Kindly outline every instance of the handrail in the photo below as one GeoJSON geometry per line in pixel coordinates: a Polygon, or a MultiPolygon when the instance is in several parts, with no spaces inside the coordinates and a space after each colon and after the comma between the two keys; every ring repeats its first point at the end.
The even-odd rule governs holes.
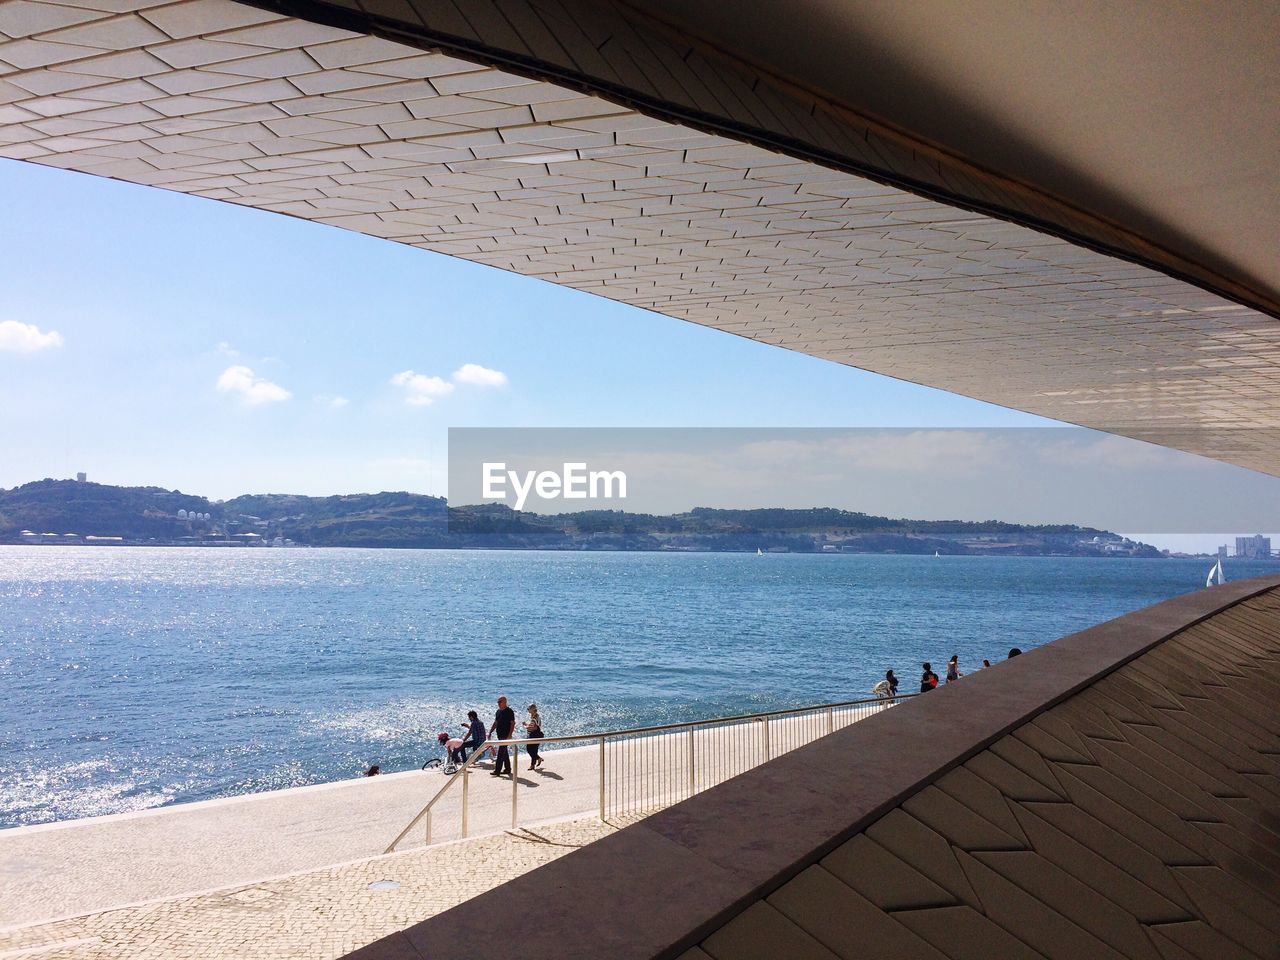
{"type": "Polygon", "coordinates": [[[459,780],[464,780],[473,764],[484,754],[490,744],[496,744],[496,741],[485,741],[484,745],[474,747],[471,753],[461,767],[456,770],[426,805],[411,821],[392,842],[383,853],[390,854],[405,836],[421,821],[423,817],[429,814],[433,806],[451,789],[453,784],[459,780]]]}
{"type": "Polygon", "coordinates": [[[684,729],[741,721],[793,715],[813,711],[871,704],[887,704],[914,697],[919,694],[907,693],[890,698],[874,697],[820,704],[790,709],[679,722],[667,724],[544,738],[515,738],[503,740],[486,740],[483,746],[508,746],[534,743],[541,744],[580,741],[594,741],[599,739],[684,729]]]}
{"type": "Polygon", "coordinates": [[[680,730],[694,731],[699,728],[749,721],[791,716],[823,710],[828,711],[871,704],[889,705],[919,695],[907,693],[889,697],[877,697],[827,703],[789,709],[607,731],[552,737],[487,740],[481,745],[473,748],[467,759],[398,835],[383,853],[391,854],[395,848],[453,787],[454,783],[460,780],[465,784],[472,766],[489,748],[506,747],[515,748],[533,743],[541,746],[549,744],[599,742],[614,738],[680,730]]]}

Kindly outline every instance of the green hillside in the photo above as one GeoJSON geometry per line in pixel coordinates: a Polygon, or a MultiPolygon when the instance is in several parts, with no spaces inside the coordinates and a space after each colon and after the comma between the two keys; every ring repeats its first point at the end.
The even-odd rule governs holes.
{"type": "Polygon", "coordinates": [[[245,495],[223,502],[154,487],[132,488],[63,480],[43,480],[0,492],[0,542],[25,542],[21,531],[122,538],[131,543],[218,543],[283,540],[306,546],[433,548],[464,547],[520,549],[779,551],[974,555],[978,554],[1159,556],[1154,547],[1124,542],[1110,532],[1067,525],[1033,526],[1006,523],[896,519],[831,508],[734,510],[699,508],[673,517],[605,510],[556,515],[521,514],[499,504],[450,508],[444,499],[403,492],[312,497],[286,494],[245,495]]]}
{"type": "Polygon", "coordinates": [[[274,494],[241,496],[225,502],[222,507],[228,521],[240,520],[240,526],[247,530],[257,529],[241,517],[256,517],[268,524],[267,530],[274,536],[282,536],[311,546],[383,546],[416,547],[447,546],[447,512],[445,499],[402,492],[374,494],[360,494],[319,497],[274,494]]]}
{"type": "Polygon", "coordinates": [[[220,517],[220,509],[206,498],[155,487],[126,488],[87,482],[45,479],[0,492],[0,538],[14,539],[21,530],[46,533],[166,539],[184,536],[190,532],[190,521],[179,519],[178,511],[210,513],[211,521],[220,517]]]}

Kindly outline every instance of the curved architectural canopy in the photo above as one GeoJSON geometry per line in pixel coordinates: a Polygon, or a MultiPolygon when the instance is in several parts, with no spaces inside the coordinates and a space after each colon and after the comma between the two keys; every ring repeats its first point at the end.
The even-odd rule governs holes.
{"type": "MultiPolygon", "coordinates": [[[[828,359],[1039,414],[1185,449],[1274,473],[1280,460],[1280,326],[1268,243],[1231,244],[1221,237],[1266,239],[1272,172],[1262,170],[1256,205],[1189,197],[1156,171],[1134,187],[1119,137],[1072,151],[1048,136],[1040,144],[1059,164],[1040,164],[1015,136],[980,151],[994,126],[958,124],[946,98],[926,98],[921,62],[899,68],[914,112],[871,84],[840,87],[832,58],[843,52],[869,66],[886,63],[891,47],[874,30],[911,34],[886,13],[863,25],[843,4],[774,25],[778,42],[763,51],[760,29],[731,28],[709,4],[650,6],[580,0],[10,0],[0,6],[0,155],[166,188],[314,220],[523,273],[828,359]],[[825,11],[837,28],[811,35],[811,48],[786,33],[825,11]],[[1216,208],[1224,230],[1209,229],[1205,205],[1216,208]]],[[[1007,90],[966,98],[973,107],[1005,104],[1017,116],[1082,99],[1067,77],[1009,57],[980,73],[984,47],[960,30],[948,50],[961,71],[1007,90]]],[[[1267,130],[1265,82],[1242,87],[1241,121],[1256,115],[1259,150],[1274,153],[1274,130],[1267,130]]],[[[1110,115],[1129,138],[1146,142],[1106,96],[1061,118],[1068,131],[1110,115]]],[[[1203,111],[1197,100],[1171,119],[1169,103],[1152,103],[1152,131],[1203,111]]],[[[1258,183],[1243,174],[1244,152],[1217,166],[1224,184],[1258,183]]],[[[1115,33],[1084,48],[1085,59],[1111,63],[1115,33]]],[[[1275,15],[1261,8],[1250,22],[1260,38],[1275,15]]],[[[1239,75],[1267,50],[1246,46],[1239,75]]]]}
{"type": "Polygon", "coordinates": [[[971,0],[962,4],[924,0],[816,0],[787,4],[742,0],[732,4],[709,0],[629,0],[636,6],[751,62],[958,155],[1135,230],[1159,245],[1233,278],[1274,303],[1280,299],[1280,201],[1274,159],[1280,140],[1277,74],[1280,70],[1280,6],[1259,0],[1227,4],[1161,4],[1159,8],[1086,0],[1066,4],[971,0]]]}

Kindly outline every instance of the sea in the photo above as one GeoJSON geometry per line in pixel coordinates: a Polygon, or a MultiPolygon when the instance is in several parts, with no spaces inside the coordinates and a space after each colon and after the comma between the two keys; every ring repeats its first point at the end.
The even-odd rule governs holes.
{"type": "MultiPolygon", "coordinates": [[[[938,671],[956,653],[964,672],[1005,658],[1011,646],[1028,649],[1148,604],[1203,587],[1208,560],[499,551],[53,547],[0,547],[0,827],[36,824],[356,777],[373,762],[386,772],[414,769],[439,752],[436,732],[456,730],[470,708],[491,720],[497,695],[506,695],[518,710],[536,700],[550,736],[778,709],[865,697],[889,667],[913,690],[925,659],[938,671]]],[[[1227,561],[1230,580],[1278,570],[1274,564],[1227,561]]]]}

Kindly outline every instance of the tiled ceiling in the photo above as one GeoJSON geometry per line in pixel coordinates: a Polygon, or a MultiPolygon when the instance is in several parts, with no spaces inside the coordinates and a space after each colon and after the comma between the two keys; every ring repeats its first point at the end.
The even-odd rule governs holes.
{"type": "Polygon", "coordinates": [[[1176,446],[1271,473],[1280,467],[1280,322],[1173,277],[1021,226],[883,185],[855,174],[651,116],[582,91],[392,41],[287,17],[226,0],[8,0],[0,5],[0,156],[57,166],[292,215],[511,270],[780,346],[1058,419],[1176,446]]]}

